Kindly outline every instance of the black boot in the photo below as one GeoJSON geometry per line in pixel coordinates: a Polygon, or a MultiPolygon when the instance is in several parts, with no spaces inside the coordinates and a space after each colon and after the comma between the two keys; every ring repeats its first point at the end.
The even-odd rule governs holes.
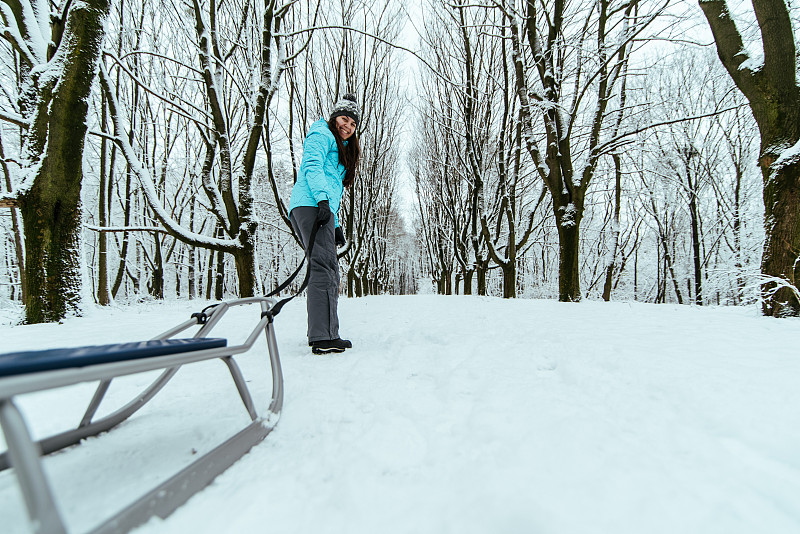
{"type": "Polygon", "coordinates": [[[347,348],[351,348],[353,344],[348,341],[337,338],[333,340],[324,340],[316,341],[311,343],[312,349],[312,353],[316,354],[339,353],[344,352],[347,348]]]}
{"type": "MultiPolygon", "coordinates": [[[[352,344],[350,340],[343,339],[339,338],[336,339],[331,341],[338,341],[342,343],[345,349],[347,349],[352,348],[352,344]]],[[[320,341],[314,342],[309,341],[308,344],[309,347],[313,347],[314,343],[318,343],[320,341]]]]}

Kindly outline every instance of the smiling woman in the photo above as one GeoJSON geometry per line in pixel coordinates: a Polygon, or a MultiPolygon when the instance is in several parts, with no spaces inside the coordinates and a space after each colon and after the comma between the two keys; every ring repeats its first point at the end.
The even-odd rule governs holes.
{"type": "Polygon", "coordinates": [[[344,246],[346,242],[337,217],[344,188],[352,187],[360,156],[360,148],[356,131],[361,116],[360,109],[353,94],[347,94],[335,104],[328,122],[321,119],[312,124],[303,144],[303,157],[297,180],[292,191],[289,209],[292,227],[309,255],[309,278],[307,304],[308,318],[308,341],[314,354],[341,352],[352,347],[351,341],[340,339],[337,307],[340,277],[337,261],[337,246],[344,246]]]}

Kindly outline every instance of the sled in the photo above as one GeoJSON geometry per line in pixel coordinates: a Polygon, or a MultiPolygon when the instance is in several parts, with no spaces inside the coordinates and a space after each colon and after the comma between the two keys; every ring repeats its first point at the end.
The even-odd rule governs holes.
{"type": "Polygon", "coordinates": [[[220,358],[226,365],[252,422],[245,428],[92,530],[92,534],[126,532],[155,516],[165,518],[265,438],[277,424],[283,401],[283,380],[273,323],[275,300],[263,296],[221,302],[192,315],[190,319],[149,341],[7,354],[0,355],[0,421],[8,449],[0,457],[0,470],[13,468],[25,501],[34,531],[43,534],[65,534],[67,529],[58,510],[54,496],[42,468],[41,455],[54,452],[111,429],[127,419],[160,392],[183,365],[220,358]],[[18,395],[42,391],[89,381],[100,382],[77,428],[34,442],[14,399],[18,395]],[[265,332],[272,377],[272,395],[267,413],[259,415],[234,356],[249,351],[261,333],[265,332]],[[159,377],[127,404],[113,413],[95,420],[95,415],[113,378],[154,370],[163,370],[159,377]],[[254,316],[255,327],[242,345],[227,346],[227,339],[208,336],[228,310],[238,306],[253,306],[259,312],[254,316]],[[195,326],[199,328],[192,337],[179,339],[174,337],[195,326]]]}

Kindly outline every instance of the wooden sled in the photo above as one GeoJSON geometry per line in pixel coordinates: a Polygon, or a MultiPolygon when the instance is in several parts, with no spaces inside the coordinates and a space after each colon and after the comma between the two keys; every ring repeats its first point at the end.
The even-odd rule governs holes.
{"type": "Polygon", "coordinates": [[[26,504],[34,533],[63,534],[67,531],[42,468],[40,455],[54,452],[106,431],[123,422],[155,396],[183,365],[218,358],[226,364],[251,420],[248,426],[95,528],[91,533],[111,533],[126,532],[155,516],[165,518],[267,436],[277,423],[283,403],[283,380],[273,322],[273,308],[276,302],[272,298],[255,297],[222,302],[192,315],[191,319],[149,341],[98,346],[4,354],[0,356],[0,422],[7,444],[7,451],[0,456],[0,470],[13,467],[26,504]],[[95,380],[100,383],[77,428],[34,442],[23,418],[14,401],[14,396],[95,380]],[[265,332],[272,375],[272,395],[267,414],[259,415],[239,367],[232,357],[249,351],[261,333],[265,332]],[[153,383],[119,410],[97,420],[94,417],[112,380],[116,377],[160,369],[165,370],[153,383]],[[244,344],[227,347],[227,339],[208,337],[228,310],[238,306],[254,306],[256,324],[244,344]],[[176,339],[176,335],[195,326],[200,327],[192,338],[176,339]]]}

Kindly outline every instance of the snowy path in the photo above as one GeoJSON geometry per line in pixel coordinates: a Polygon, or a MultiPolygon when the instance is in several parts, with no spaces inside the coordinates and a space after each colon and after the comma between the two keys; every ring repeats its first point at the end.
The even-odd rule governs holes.
{"type": "MultiPolygon", "coordinates": [[[[264,442],[166,521],[152,520],[139,533],[586,533],[800,533],[800,378],[800,320],[765,320],[750,310],[587,302],[581,304],[468,297],[372,297],[339,302],[344,334],[356,347],[340,356],[312,356],[305,344],[304,302],[290,304],[276,321],[286,383],[286,399],[279,427],[264,442]]],[[[205,450],[247,420],[228,378],[211,362],[207,368],[182,370],[165,393],[172,393],[120,428],[47,460],[46,467],[60,494],[62,511],[76,531],[85,530],[158,480],[158,473],[191,460],[191,449],[205,450]]],[[[5,350],[85,343],[90,334],[104,342],[151,337],[199,306],[183,302],[103,312],[59,326],[0,327],[5,350]]],[[[21,405],[39,433],[54,429],[58,418],[35,417],[55,404],[57,416],[67,413],[92,390],[84,386],[26,397],[21,405]]],[[[6,534],[27,533],[24,512],[10,473],[0,473],[0,521],[6,534]]],[[[263,371],[257,357],[243,360],[244,372],[263,371]]],[[[137,377],[120,386],[120,392],[145,381],[137,377]]]]}

